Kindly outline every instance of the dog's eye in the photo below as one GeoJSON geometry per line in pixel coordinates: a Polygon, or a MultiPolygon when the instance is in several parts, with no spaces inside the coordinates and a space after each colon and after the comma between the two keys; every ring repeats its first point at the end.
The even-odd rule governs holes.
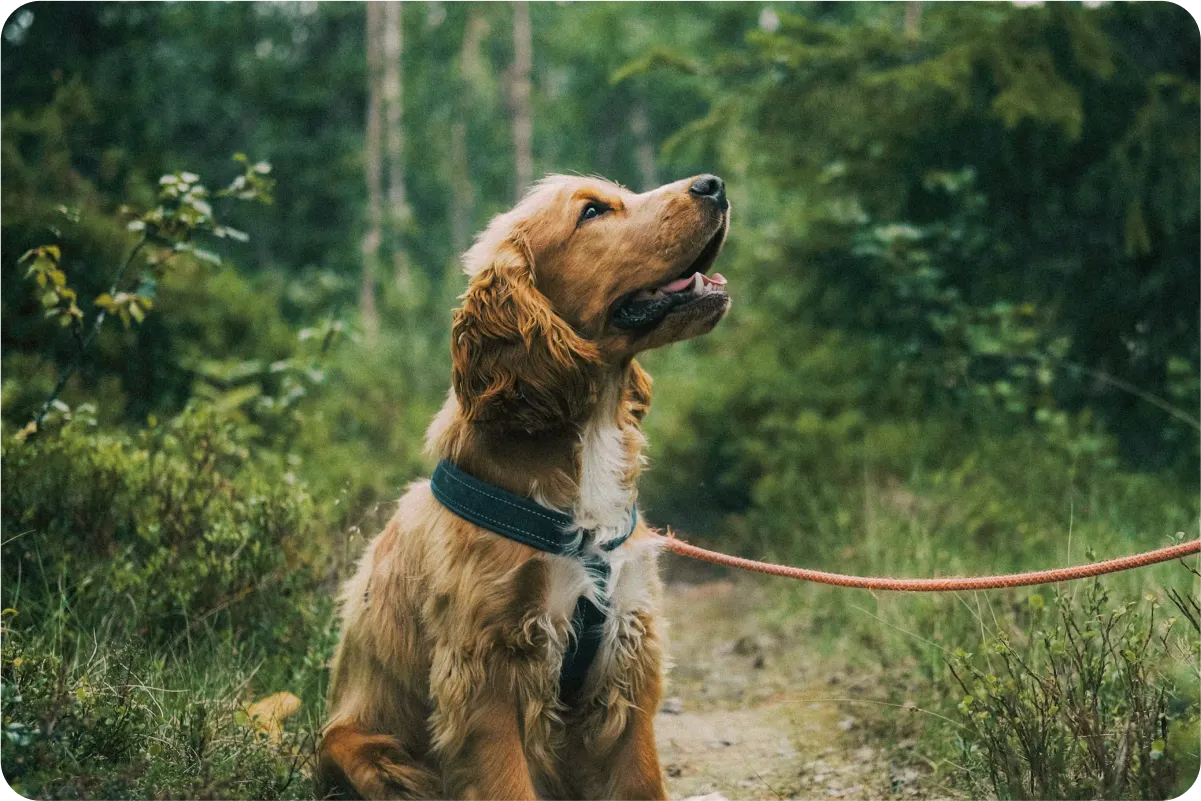
{"type": "Polygon", "coordinates": [[[593,201],[584,206],[580,214],[579,223],[596,218],[600,216],[605,212],[609,210],[609,207],[597,201],[593,201]]]}

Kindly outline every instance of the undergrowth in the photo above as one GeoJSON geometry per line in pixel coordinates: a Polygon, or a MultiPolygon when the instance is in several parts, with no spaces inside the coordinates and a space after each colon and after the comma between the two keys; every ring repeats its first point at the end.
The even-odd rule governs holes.
{"type": "Polygon", "coordinates": [[[4,776],[14,788],[27,797],[299,798],[311,794],[307,776],[322,706],[326,665],[334,642],[331,577],[325,569],[329,538],[304,487],[255,454],[238,427],[210,409],[190,408],[179,416],[134,433],[96,428],[85,411],[28,441],[5,440],[2,464],[5,499],[2,522],[4,645],[0,659],[4,776]],[[277,691],[298,696],[302,711],[274,733],[246,717],[249,703],[277,691]]]}

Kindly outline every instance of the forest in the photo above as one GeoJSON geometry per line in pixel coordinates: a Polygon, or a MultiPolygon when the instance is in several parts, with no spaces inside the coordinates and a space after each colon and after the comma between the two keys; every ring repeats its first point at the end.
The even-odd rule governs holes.
{"type": "MultiPolygon", "coordinates": [[[[8,784],[25,798],[308,798],[337,623],[335,592],[408,483],[431,473],[422,437],[448,390],[450,316],[465,285],[458,258],[484,226],[545,173],[598,174],[638,191],[704,172],[724,177],[734,216],[719,268],[732,282],[733,310],[713,334],[645,355],[656,384],[639,505],[649,523],[726,553],[846,573],[923,577],[1031,570],[1105,559],[1197,537],[1201,510],[1201,38],[1190,14],[1169,2],[772,3],[32,2],[4,21],[0,49],[0,766],[8,784]]],[[[1184,793],[1201,771],[1201,575],[1195,558],[1072,585],[939,595],[873,593],[714,572],[664,556],[675,662],[660,723],[660,750],[673,796],[882,798],[1167,799],[1184,793]]]]}

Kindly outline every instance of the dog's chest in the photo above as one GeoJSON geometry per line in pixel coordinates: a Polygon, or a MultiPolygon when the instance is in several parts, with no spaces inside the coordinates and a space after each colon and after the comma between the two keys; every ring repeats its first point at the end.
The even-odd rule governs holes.
{"type": "Polygon", "coordinates": [[[581,431],[577,453],[578,475],[578,496],[571,512],[577,528],[591,532],[591,541],[599,547],[622,537],[629,531],[631,510],[636,498],[635,482],[642,458],[641,451],[645,441],[637,427],[618,425],[614,398],[610,413],[595,414],[581,431]]]}
{"type": "Polygon", "coordinates": [[[614,415],[600,413],[581,430],[578,453],[579,493],[572,510],[573,519],[584,537],[587,559],[595,564],[603,560],[606,570],[586,569],[584,560],[573,557],[550,557],[548,612],[557,630],[564,632],[561,645],[566,647],[566,636],[579,597],[584,594],[606,611],[605,635],[594,661],[603,667],[611,663],[611,652],[622,638],[626,620],[636,613],[647,611],[654,601],[654,550],[642,542],[630,541],[611,551],[605,550],[604,545],[617,542],[630,533],[633,507],[636,499],[635,483],[645,442],[638,428],[618,426],[614,415]]]}

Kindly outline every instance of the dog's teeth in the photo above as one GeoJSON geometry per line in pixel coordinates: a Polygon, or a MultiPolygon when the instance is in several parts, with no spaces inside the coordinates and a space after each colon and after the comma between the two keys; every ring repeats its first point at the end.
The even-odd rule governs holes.
{"type": "Polygon", "coordinates": [[[704,280],[701,272],[694,273],[694,278],[692,288],[693,291],[699,293],[703,291],[704,285],[704,280]]]}

